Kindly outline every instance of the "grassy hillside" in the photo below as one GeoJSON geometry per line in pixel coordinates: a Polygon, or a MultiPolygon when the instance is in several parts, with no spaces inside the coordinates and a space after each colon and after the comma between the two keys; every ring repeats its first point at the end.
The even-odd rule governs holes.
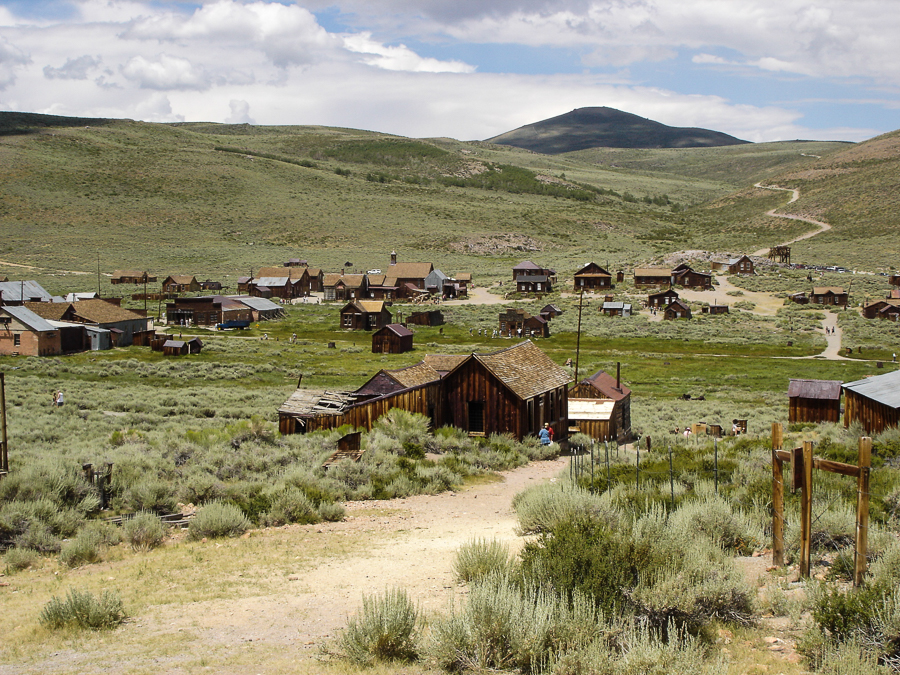
{"type": "Polygon", "coordinates": [[[255,269],[298,256],[327,269],[384,267],[391,250],[398,250],[401,260],[432,260],[447,273],[471,269],[480,283],[508,277],[510,266],[530,256],[568,275],[590,258],[626,267],[681,249],[745,251],[772,245],[808,230],[805,224],[764,216],[766,210],[784,205],[787,195],[750,188],[757,180],[794,182],[805,191],[800,206],[836,218],[832,244],[823,237],[805,245],[803,257],[829,256],[840,237],[853,238],[861,261],[889,259],[892,255],[882,240],[869,252],[860,235],[886,237],[895,218],[891,142],[880,141],[878,159],[868,159],[867,144],[787,143],[663,151],[595,150],[553,157],[487,143],[436,139],[416,140],[357,130],[319,127],[263,127],[201,123],[160,125],[121,120],[80,120],[0,112],[0,273],[19,279],[24,271],[8,263],[36,266],[27,272],[55,291],[95,288],[98,262],[103,273],[136,266],[161,274],[190,272],[230,281],[255,269]],[[64,270],[90,275],[74,283],[64,270]],[[862,222],[855,218],[858,207],[867,212],[862,222]],[[845,187],[833,194],[832,182],[845,187]]]}

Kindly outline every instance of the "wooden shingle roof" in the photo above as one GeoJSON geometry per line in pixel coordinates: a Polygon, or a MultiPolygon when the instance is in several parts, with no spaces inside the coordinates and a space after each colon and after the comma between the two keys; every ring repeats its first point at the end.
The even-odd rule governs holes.
{"type": "Polygon", "coordinates": [[[519,344],[495,353],[482,355],[474,354],[473,357],[485,366],[492,374],[521,399],[528,399],[543,393],[566,385],[571,379],[567,371],[558,365],[528,339],[519,344]]]}
{"type": "Polygon", "coordinates": [[[422,361],[406,368],[387,371],[383,371],[391,378],[403,386],[409,388],[436,381],[442,379],[437,370],[422,361]]]}
{"type": "Polygon", "coordinates": [[[789,382],[788,395],[789,398],[795,398],[832,400],[840,400],[842,381],[824,380],[798,379],[791,378],[789,382]]]}
{"type": "Polygon", "coordinates": [[[631,390],[620,382],[618,389],[616,386],[616,378],[601,370],[600,370],[589,377],[582,380],[582,384],[587,384],[595,389],[605,397],[614,400],[621,400],[628,397],[631,393],[631,390]]]}
{"type": "Polygon", "coordinates": [[[81,300],[73,305],[76,315],[89,322],[99,324],[144,319],[146,318],[138,314],[129,310],[119,307],[101,299],[81,300]]]}
{"type": "Polygon", "coordinates": [[[430,354],[425,356],[423,362],[437,371],[446,373],[452,370],[461,363],[468,358],[468,355],[454,355],[430,354]]]}

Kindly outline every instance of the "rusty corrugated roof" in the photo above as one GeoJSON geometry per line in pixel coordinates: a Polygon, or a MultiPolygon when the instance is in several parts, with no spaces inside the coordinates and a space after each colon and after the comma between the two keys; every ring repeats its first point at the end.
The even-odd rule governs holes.
{"type": "Polygon", "coordinates": [[[797,397],[801,398],[825,400],[840,400],[842,381],[824,380],[798,379],[791,378],[789,381],[788,397],[793,398],[797,397]]]}
{"type": "Polygon", "coordinates": [[[620,383],[620,387],[616,389],[616,378],[610,375],[603,370],[599,370],[591,376],[582,380],[582,384],[587,384],[601,393],[604,397],[618,401],[628,397],[631,393],[630,389],[620,383]]]}

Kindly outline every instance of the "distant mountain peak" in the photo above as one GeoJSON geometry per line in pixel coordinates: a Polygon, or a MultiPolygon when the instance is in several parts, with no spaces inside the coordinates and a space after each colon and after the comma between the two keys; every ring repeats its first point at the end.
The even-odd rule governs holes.
{"type": "Polygon", "coordinates": [[[545,154],[558,154],[597,147],[632,148],[674,148],[726,146],[748,143],[730,135],[705,129],[672,127],[629,113],[607,107],[588,107],[576,109],[568,113],[521,127],[488,139],[488,142],[517,147],[545,154]]]}

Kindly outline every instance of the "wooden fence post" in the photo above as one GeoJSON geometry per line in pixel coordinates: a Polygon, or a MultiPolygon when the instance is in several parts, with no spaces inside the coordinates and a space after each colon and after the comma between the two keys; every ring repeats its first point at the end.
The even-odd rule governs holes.
{"type": "Polygon", "coordinates": [[[783,461],[776,455],[777,451],[773,448],[772,454],[773,480],[772,484],[773,534],[773,565],[780,567],[784,565],[784,494],[783,461]]]}
{"type": "Polygon", "coordinates": [[[859,473],[858,478],[856,544],[854,554],[854,587],[862,586],[866,569],[866,565],[869,511],[869,481],[871,461],[872,441],[871,437],[862,437],[859,441],[859,456],[858,461],[859,473]]]}
{"type": "Polygon", "coordinates": [[[810,577],[812,503],[813,442],[804,440],[802,451],[803,464],[802,469],[801,502],[801,529],[800,552],[800,577],[810,577]]]}
{"type": "Polygon", "coordinates": [[[9,471],[8,454],[7,415],[5,393],[5,374],[0,371],[0,471],[5,473],[9,471]]]}

